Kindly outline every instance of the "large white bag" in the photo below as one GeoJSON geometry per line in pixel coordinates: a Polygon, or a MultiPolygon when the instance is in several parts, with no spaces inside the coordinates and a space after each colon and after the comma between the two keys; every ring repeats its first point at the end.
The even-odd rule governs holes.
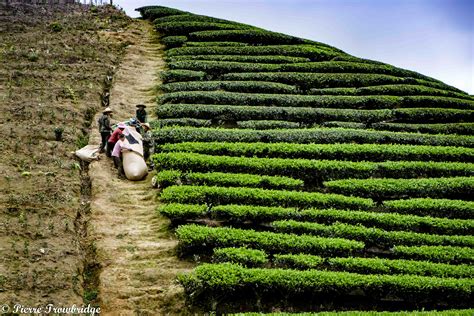
{"type": "Polygon", "coordinates": [[[76,151],[75,154],[78,157],[82,160],[88,162],[90,162],[94,160],[98,160],[99,157],[98,152],[99,154],[99,149],[98,145],[86,145],[86,146],[76,151]]]}
{"type": "Polygon", "coordinates": [[[127,128],[125,134],[132,151],[125,150],[122,152],[123,162],[123,166],[126,177],[130,180],[142,180],[146,176],[148,172],[148,168],[145,161],[143,157],[143,147],[142,136],[132,128],[127,128]]]}

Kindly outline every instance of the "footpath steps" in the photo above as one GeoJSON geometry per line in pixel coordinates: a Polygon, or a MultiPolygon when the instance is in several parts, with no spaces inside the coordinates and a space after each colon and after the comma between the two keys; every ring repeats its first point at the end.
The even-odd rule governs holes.
{"type": "MultiPolygon", "coordinates": [[[[102,313],[114,315],[128,315],[136,313],[144,315],[178,314],[184,303],[182,294],[183,290],[175,281],[176,274],[190,270],[190,264],[178,260],[174,250],[178,242],[172,239],[166,231],[169,221],[158,215],[156,211],[155,193],[150,188],[150,177],[142,181],[136,182],[118,179],[111,160],[103,156],[100,161],[91,163],[89,173],[92,182],[91,221],[89,225],[91,238],[95,241],[97,260],[100,266],[98,294],[102,313]]],[[[114,78],[110,99],[110,106],[114,111],[113,120],[126,120],[135,115],[135,105],[141,103],[149,105],[148,111],[152,116],[154,103],[151,89],[159,82],[155,72],[164,66],[160,45],[153,42],[151,26],[146,22],[138,20],[131,31],[131,44],[127,49],[123,61],[114,78]]],[[[97,145],[100,141],[97,126],[95,126],[89,143],[97,145]]],[[[97,116],[93,124],[97,124],[97,116]]]]}

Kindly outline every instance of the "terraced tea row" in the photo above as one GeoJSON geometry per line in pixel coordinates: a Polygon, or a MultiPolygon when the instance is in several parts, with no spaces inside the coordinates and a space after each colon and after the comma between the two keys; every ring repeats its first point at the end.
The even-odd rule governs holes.
{"type": "MultiPolygon", "coordinates": [[[[294,107],[250,106],[228,105],[185,104],[166,104],[159,107],[157,113],[160,118],[185,119],[201,119],[210,120],[210,124],[220,121],[228,124],[242,120],[277,120],[300,123],[299,128],[311,127],[333,121],[353,122],[371,124],[377,129],[377,122],[390,121],[412,123],[428,122],[432,123],[449,122],[457,123],[467,121],[474,116],[474,111],[450,109],[424,109],[414,108],[372,110],[361,110],[343,109],[294,107]]],[[[436,130],[438,124],[425,124],[424,129],[430,131],[436,130]]],[[[406,130],[411,133],[417,126],[410,128],[411,124],[406,124],[406,130]]],[[[446,124],[443,130],[450,130],[454,124],[446,124]]],[[[383,129],[384,125],[378,125],[378,129],[383,129]]],[[[469,129],[473,123],[467,123],[469,129]]],[[[365,124],[356,128],[364,128],[365,124]]],[[[334,127],[348,127],[339,125],[334,127]]]]}
{"type": "Polygon", "coordinates": [[[179,143],[166,144],[159,147],[159,152],[185,152],[221,156],[247,157],[301,159],[332,159],[356,161],[384,161],[389,160],[393,161],[404,160],[431,161],[451,161],[455,162],[474,161],[474,149],[458,147],[397,145],[391,144],[323,144],[268,143],[245,143],[239,142],[235,143],[207,142],[183,142],[179,143]]]}
{"type": "Polygon", "coordinates": [[[386,259],[354,257],[341,257],[327,258],[319,256],[303,254],[276,254],[271,256],[263,251],[249,248],[215,248],[212,257],[212,261],[216,263],[222,263],[226,262],[238,264],[248,267],[261,267],[265,265],[269,265],[277,267],[301,270],[310,270],[315,269],[331,271],[350,272],[362,274],[402,274],[441,277],[464,278],[471,278],[474,274],[474,269],[470,266],[465,264],[457,265],[400,259],[386,259]]]}
{"type": "Polygon", "coordinates": [[[234,223],[252,222],[254,224],[268,223],[273,221],[291,219],[328,224],[339,223],[346,223],[355,225],[360,224],[369,227],[377,227],[389,231],[393,230],[408,231],[445,235],[470,235],[474,228],[474,220],[454,219],[408,215],[393,213],[386,213],[383,207],[377,210],[360,211],[332,209],[307,209],[238,205],[217,205],[179,204],[171,203],[160,207],[159,212],[175,223],[203,219],[209,219],[234,223]]]}
{"type": "MultiPolygon", "coordinates": [[[[174,169],[184,171],[207,172],[226,172],[256,174],[275,176],[279,175],[301,179],[310,187],[322,185],[322,181],[334,179],[382,177],[393,178],[441,177],[469,176],[474,174],[474,164],[453,162],[398,161],[376,162],[361,162],[330,160],[318,160],[296,159],[239,157],[206,155],[194,153],[174,152],[153,155],[153,162],[162,169],[174,169]]],[[[462,180],[468,184],[472,182],[468,179],[453,179],[453,190],[455,190],[455,182],[461,184],[462,180]]],[[[441,184],[439,190],[446,188],[448,184],[443,185],[444,179],[431,181],[441,184]]],[[[417,184],[413,181],[404,185],[409,189],[417,184]]],[[[328,183],[329,188],[341,191],[336,185],[328,183]]],[[[376,186],[378,182],[374,182],[370,189],[365,190],[368,192],[376,186]]],[[[434,190],[427,190],[426,194],[434,193],[434,190]]],[[[360,182],[362,187],[366,182],[360,182]]],[[[347,189],[344,193],[351,193],[347,189]]]]}
{"type": "Polygon", "coordinates": [[[428,76],[375,61],[355,57],[329,45],[225,20],[157,7],[142,9],[144,17],[153,20],[166,50],[167,70],[161,74],[165,84],[160,86],[157,111],[159,121],[153,122],[156,153],[152,158],[158,172],[156,178],[163,204],[158,211],[170,219],[176,231],[181,255],[196,258],[203,263],[192,273],[179,278],[193,304],[225,315],[237,310],[267,310],[271,308],[301,310],[355,308],[350,303],[359,300],[357,307],[367,310],[404,307],[408,309],[470,307],[472,282],[474,206],[472,201],[474,98],[466,93],[428,76]]]}
{"type": "MultiPolygon", "coordinates": [[[[185,91],[168,93],[160,97],[160,102],[164,104],[168,103],[179,104],[205,104],[263,106],[302,107],[324,108],[363,109],[406,108],[447,108],[445,107],[469,110],[474,109],[474,101],[470,101],[461,99],[442,97],[418,96],[407,96],[403,97],[395,96],[344,96],[322,95],[268,94],[243,93],[235,92],[210,91],[185,91]]],[[[306,83],[309,78],[301,78],[306,83]]],[[[360,75],[356,75],[358,81],[361,79],[360,75]]],[[[283,77],[286,74],[280,73],[283,77]]],[[[327,78],[323,73],[322,77],[327,78]]]]}
{"type": "Polygon", "coordinates": [[[277,130],[245,130],[183,127],[181,128],[165,128],[153,131],[153,135],[156,144],[176,143],[185,142],[241,142],[254,143],[258,142],[279,143],[292,143],[307,144],[316,143],[323,144],[346,143],[373,144],[396,144],[442,146],[474,147],[474,136],[436,135],[413,133],[390,132],[353,129],[331,128],[325,128],[277,130]]]}

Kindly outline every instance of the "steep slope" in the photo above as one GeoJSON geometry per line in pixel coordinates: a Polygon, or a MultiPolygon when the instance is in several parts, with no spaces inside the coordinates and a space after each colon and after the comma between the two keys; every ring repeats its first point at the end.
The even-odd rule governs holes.
{"type": "Polygon", "coordinates": [[[90,123],[96,111],[101,109],[99,94],[103,93],[109,83],[106,78],[113,75],[115,66],[119,64],[126,42],[123,36],[131,21],[121,12],[108,6],[99,8],[78,6],[61,7],[19,4],[14,6],[0,6],[0,110],[1,114],[0,143],[1,158],[0,163],[0,254],[0,302],[11,307],[16,303],[32,307],[51,303],[57,306],[82,305],[94,298],[88,287],[90,242],[87,238],[86,229],[89,216],[87,194],[87,169],[74,158],[71,152],[87,143],[90,123]],[[55,139],[55,132],[59,134],[60,138],[55,139]]]}
{"type": "MultiPolygon", "coordinates": [[[[96,247],[97,261],[101,268],[98,272],[98,291],[101,309],[103,313],[115,315],[126,315],[136,313],[143,315],[152,315],[179,314],[183,308],[182,289],[176,284],[174,279],[177,273],[190,270],[189,264],[178,261],[173,251],[177,243],[166,231],[167,222],[156,215],[156,200],[150,185],[150,178],[137,182],[127,181],[118,179],[112,161],[108,159],[102,159],[90,165],[90,174],[92,186],[90,233],[96,247]]],[[[129,119],[135,111],[135,105],[140,103],[153,104],[155,99],[153,95],[154,87],[158,83],[157,70],[163,66],[162,51],[153,36],[151,24],[141,20],[135,24],[133,36],[129,38],[130,44],[127,48],[122,62],[114,78],[114,84],[110,94],[110,106],[114,111],[113,120],[123,121],[129,119]]],[[[100,144],[99,132],[95,132],[90,138],[90,144],[100,144]]],[[[97,131],[97,121],[99,114],[94,121],[93,130],[97,131]]],[[[154,111],[153,105],[148,111],[154,111]]]]}
{"type": "Polygon", "coordinates": [[[289,310],[293,311],[342,310],[379,310],[472,308],[474,242],[473,229],[474,163],[474,98],[464,92],[428,76],[375,61],[358,58],[325,44],[264,30],[243,24],[158,6],[138,8],[143,17],[153,22],[166,51],[167,70],[161,73],[163,84],[160,88],[154,134],[157,150],[154,156],[161,199],[165,204],[159,211],[176,225],[184,224],[175,231],[183,260],[193,258],[202,263],[190,274],[179,277],[191,304],[219,312],[289,310]]]}

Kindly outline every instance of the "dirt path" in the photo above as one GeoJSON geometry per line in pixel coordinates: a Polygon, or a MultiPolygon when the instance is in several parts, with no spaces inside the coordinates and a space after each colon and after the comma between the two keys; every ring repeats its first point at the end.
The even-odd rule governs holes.
{"type": "MultiPolygon", "coordinates": [[[[156,214],[156,191],[150,185],[151,173],[146,180],[138,182],[119,180],[111,160],[104,157],[99,161],[91,164],[89,172],[92,184],[91,219],[90,225],[91,235],[95,242],[97,258],[102,267],[99,277],[99,297],[103,315],[129,315],[133,314],[152,315],[181,314],[184,302],[180,286],[175,283],[175,274],[191,269],[190,265],[177,259],[175,253],[176,242],[167,232],[168,221],[156,214]]],[[[149,117],[153,119],[155,99],[153,87],[160,83],[156,73],[164,66],[161,47],[155,42],[151,26],[145,22],[140,22],[131,37],[133,44],[128,47],[122,64],[116,74],[111,92],[110,105],[114,111],[114,120],[124,120],[134,116],[136,103],[146,103],[149,117]]],[[[100,141],[96,125],[90,140],[90,144],[98,144],[100,141]]]]}

